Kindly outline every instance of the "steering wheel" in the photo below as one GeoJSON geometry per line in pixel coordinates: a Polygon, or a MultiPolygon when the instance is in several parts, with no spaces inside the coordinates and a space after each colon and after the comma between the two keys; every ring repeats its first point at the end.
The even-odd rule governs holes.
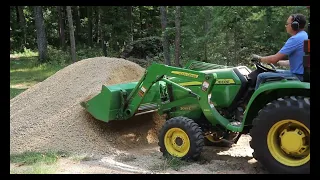
{"type": "Polygon", "coordinates": [[[276,72],[276,68],[273,64],[269,63],[267,64],[269,65],[273,68],[271,70],[270,68],[263,66],[265,65],[262,65],[260,61],[256,60],[252,59],[254,60],[251,60],[255,65],[257,68],[262,70],[266,72],[276,72]]]}

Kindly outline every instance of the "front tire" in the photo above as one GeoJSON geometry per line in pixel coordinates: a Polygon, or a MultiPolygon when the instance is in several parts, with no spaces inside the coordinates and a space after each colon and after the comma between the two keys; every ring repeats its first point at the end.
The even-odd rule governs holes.
{"type": "Polygon", "coordinates": [[[270,103],[260,111],[257,117],[253,121],[253,127],[250,132],[252,139],[250,143],[251,148],[254,150],[253,156],[271,173],[280,173],[295,174],[293,173],[303,174],[310,173],[310,103],[309,98],[299,97],[295,97],[280,98],[270,103]]]}
{"type": "Polygon", "coordinates": [[[184,117],[175,117],[166,121],[159,134],[159,142],[160,150],[164,156],[169,155],[186,160],[191,159],[195,160],[199,158],[204,145],[204,139],[202,131],[198,124],[191,119],[184,117]]]}

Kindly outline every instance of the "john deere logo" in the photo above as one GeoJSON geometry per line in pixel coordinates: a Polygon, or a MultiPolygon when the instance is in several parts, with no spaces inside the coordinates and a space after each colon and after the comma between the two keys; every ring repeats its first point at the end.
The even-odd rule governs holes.
{"type": "Polygon", "coordinates": [[[185,76],[194,78],[198,78],[198,75],[196,74],[189,73],[185,72],[175,71],[171,71],[172,74],[175,74],[185,76]]]}
{"type": "Polygon", "coordinates": [[[235,84],[235,81],[232,79],[217,79],[215,84],[235,84]]]}
{"type": "Polygon", "coordinates": [[[187,106],[181,106],[180,109],[182,111],[189,111],[193,110],[197,108],[197,106],[191,105],[187,106]]]}

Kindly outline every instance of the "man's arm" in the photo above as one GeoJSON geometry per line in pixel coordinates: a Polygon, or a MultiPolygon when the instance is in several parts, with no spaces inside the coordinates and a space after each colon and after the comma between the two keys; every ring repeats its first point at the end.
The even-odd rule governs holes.
{"type": "Polygon", "coordinates": [[[261,62],[265,63],[276,64],[278,61],[283,60],[287,58],[287,55],[285,54],[283,54],[279,52],[273,55],[262,57],[261,58],[261,62]]]}
{"type": "Polygon", "coordinates": [[[290,64],[288,60],[280,60],[280,62],[279,60],[277,64],[280,66],[287,67],[291,66],[290,65],[290,64]]]}
{"type": "Polygon", "coordinates": [[[269,56],[261,57],[261,62],[268,63],[276,64],[278,61],[287,59],[287,56],[293,52],[299,44],[296,40],[295,38],[289,38],[285,44],[280,50],[279,52],[273,55],[269,56]]]}

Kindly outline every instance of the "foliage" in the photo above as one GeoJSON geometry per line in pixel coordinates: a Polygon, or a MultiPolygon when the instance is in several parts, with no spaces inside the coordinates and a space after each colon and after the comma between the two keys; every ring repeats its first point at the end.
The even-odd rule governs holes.
{"type": "MultiPolygon", "coordinates": [[[[183,6],[181,9],[181,54],[182,64],[189,60],[198,60],[227,65],[248,64],[247,58],[253,53],[263,55],[267,55],[275,53],[281,48],[289,36],[286,32],[284,25],[290,14],[295,13],[302,13],[309,17],[309,10],[304,6],[183,6]]],[[[79,60],[84,58],[103,55],[102,50],[102,42],[106,41],[107,53],[108,56],[117,56],[125,49],[130,42],[143,38],[153,36],[157,36],[161,37],[162,32],[161,28],[159,6],[96,6],[92,7],[92,16],[88,17],[88,7],[80,5],[77,11],[74,5],[72,8],[74,21],[77,27],[76,12],[79,16],[78,38],[76,39],[77,53],[79,60]],[[93,46],[88,52],[83,49],[88,49],[89,27],[89,17],[92,22],[92,34],[93,46]]],[[[32,6],[23,6],[23,12],[26,23],[26,43],[22,43],[23,37],[23,28],[20,24],[20,20],[16,6],[10,6],[10,49],[11,53],[22,52],[28,49],[36,50],[37,49],[33,10],[32,6]]],[[[43,6],[43,13],[46,29],[50,61],[55,61],[58,63],[69,63],[70,47],[64,50],[60,50],[59,29],[58,12],[56,6],[43,6]]],[[[174,56],[175,24],[175,6],[168,6],[168,22],[166,30],[169,38],[171,58],[174,56]]],[[[65,45],[70,46],[69,27],[66,18],[64,19],[65,33],[65,45]]],[[[156,55],[154,61],[163,61],[162,56],[156,55]]],[[[147,56],[139,54],[140,58],[147,56]]]]}

